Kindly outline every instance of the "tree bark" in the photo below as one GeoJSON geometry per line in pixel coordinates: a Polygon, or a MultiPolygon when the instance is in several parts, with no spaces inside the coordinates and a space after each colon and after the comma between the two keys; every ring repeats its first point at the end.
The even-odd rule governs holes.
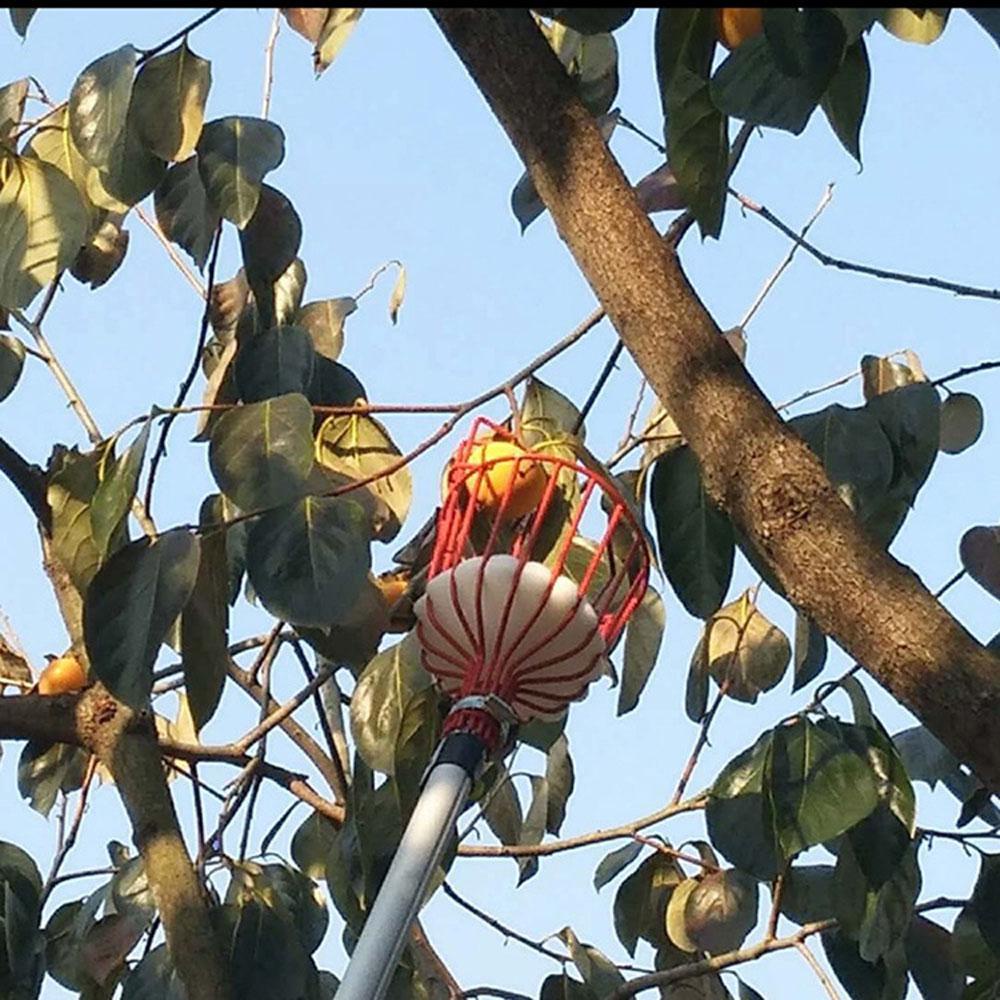
{"type": "Polygon", "coordinates": [[[980,645],[923,586],[918,577],[871,541],[832,488],[818,459],[798,436],[785,425],[731,349],[685,277],[676,256],[656,232],[562,68],[525,9],[433,9],[433,15],[521,156],[561,235],[630,352],[697,455],[707,491],[764,557],[791,601],[848,652],[922,722],[993,791],[1000,791],[1000,661],[980,645]]]}

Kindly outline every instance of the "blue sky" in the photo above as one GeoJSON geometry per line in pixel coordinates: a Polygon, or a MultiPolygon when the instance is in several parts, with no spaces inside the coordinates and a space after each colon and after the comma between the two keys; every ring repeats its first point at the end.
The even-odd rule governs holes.
{"type": "MultiPolygon", "coordinates": [[[[269,180],[289,196],[303,218],[308,299],[353,294],[382,261],[398,257],[408,266],[408,291],[398,327],[390,326],[385,309],[392,279],[382,282],[348,321],[344,356],[377,402],[455,402],[500,381],[568,332],[594,308],[593,297],[546,216],[521,236],[507,205],[522,168],[503,133],[425,11],[371,10],[328,73],[314,81],[308,44],[283,26],[277,45],[272,118],[286,131],[286,158],[269,180]]],[[[885,267],[988,286],[1000,285],[994,239],[1000,223],[995,181],[1000,144],[996,106],[1000,69],[996,45],[960,10],[939,42],[928,48],[902,44],[876,28],[869,40],[874,82],[863,141],[864,171],[842,150],[819,113],[800,138],[769,131],[752,140],[733,185],[795,226],[811,213],[828,182],[837,183],[832,202],[813,230],[813,240],[829,253],[885,267]]],[[[932,377],[996,355],[997,304],[827,270],[800,256],[748,329],[748,367],[775,403],[852,371],[862,355],[913,348],[932,377]]],[[[144,226],[132,220],[129,256],[110,284],[93,293],[69,279],[46,321],[47,335],[106,433],[157,403],[171,402],[197,336],[201,305],[144,226]]],[[[579,834],[649,813],[668,798],[697,733],[682,711],[684,677],[699,628],[669,595],[667,637],[641,707],[623,719],[614,719],[615,694],[600,686],[572,710],[569,735],[578,781],[563,831],[579,834]]],[[[509,860],[469,859],[455,866],[451,882],[468,898],[527,935],[541,939],[567,925],[618,961],[626,961],[611,924],[612,887],[595,896],[590,879],[606,845],[549,858],[536,878],[515,892],[516,868],[509,860]]],[[[934,590],[958,569],[957,543],[965,528],[997,519],[997,377],[985,373],[958,385],[981,396],[988,420],[980,443],[960,457],[941,456],[893,550],[934,590]]],[[[149,48],[195,16],[190,10],[42,10],[23,43],[0,27],[0,83],[31,73],[60,99],[87,62],[127,42],[149,48]]],[[[683,261],[701,297],[723,328],[735,324],[787,248],[781,236],[731,203],[721,241],[685,241],[683,261]]],[[[35,664],[65,645],[61,625],[39,562],[32,522],[19,496],[0,482],[0,605],[35,664]]],[[[428,933],[465,988],[491,984],[531,995],[558,966],[468,917],[446,899],[436,897],[425,914],[428,933]]],[[[207,118],[259,114],[263,57],[272,11],[228,10],[191,36],[190,46],[213,63],[207,118]]],[[[30,359],[21,385],[0,407],[0,434],[41,465],[54,442],[85,444],[84,435],[47,372],[30,359]]],[[[212,490],[204,446],[187,444],[194,424],[181,421],[160,474],[154,513],[160,526],[193,520],[202,496],[212,490]]],[[[691,787],[701,787],[760,731],[805,703],[784,685],[752,707],[727,702],[691,787]]],[[[616,105],[654,135],[661,123],[652,58],[652,13],[642,10],[619,33],[622,85],[616,105]]],[[[16,840],[47,863],[56,832],[20,802],[14,781],[18,748],[9,747],[0,765],[0,838],[16,840]]],[[[599,456],[611,453],[620,438],[639,383],[635,366],[625,357],[588,421],[588,443],[599,456]]],[[[614,341],[605,323],[539,374],[569,396],[582,402],[614,341]]],[[[104,842],[130,837],[115,790],[97,789],[69,870],[104,863],[104,842]]],[[[765,995],[820,996],[821,987],[797,955],[783,952],[746,969],[746,979],[765,995]]],[[[955,846],[943,843],[924,855],[925,896],[962,894],[971,884],[975,868],[955,846]]],[[[946,604],[984,641],[1000,629],[996,602],[966,580],[948,592],[946,604]]],[[[415,464],[414,527],[433,509],[447,445],[415,464]]],[[[250,702],[231,691],[204,739],[223,742],[251,723],[250,702]]],[[[611,145],[635,180],[658,164],[656,152],[621,129],[611,145]]],[[[435,417],[404,416],[386,420],[400,447],[411,447],[437,426],[435,417]]],[[[951,826],[958,811],[953,799],[921,789],[921,823],[951,826]]],[[[877,712],[893,733],[913,721],[869,681],[877,712]]],[[[265,613],[244,605],[232,624],[236,638],[270,627],[265,613]]],[[[339,934],[331,934],[317,956],[321,967],[342,971],[339,934]]],[[[227,228],[219,267],[224,278],[239,267],[236,235],[227,228]]],[[[857,380],[804,406],[860,402],[857,380]]],[[[662,828],[675,844],[703,833],[697,818],[662,828]]],[[[787,630],[793,625],[789,607],[766,593],[762,609],[787,630]]],[[[289,695],[300,682],[291,662],[277,683],[289,695]]],[[[756,579],[741,563],[731,595],[756,579]]],[[[825,677],[850,664],[835,651],[825,677]]],[[[260,815],[282,808],[276,797],[264,797],[260,815]]],[[[189,822],[187,789],[174,787],[189,822]]],[[[44,998],[67,995],[49,982],[44,998]]],[[[380,569],[392,549],[378,550],[380,569]]]]}

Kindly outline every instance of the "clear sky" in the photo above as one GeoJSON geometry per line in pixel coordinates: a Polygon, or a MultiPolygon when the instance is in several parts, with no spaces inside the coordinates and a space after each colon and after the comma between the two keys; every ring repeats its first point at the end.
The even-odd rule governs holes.
{"type": "MultiPolygon", "coordinates": [[[[286,161],[269,179],[291,198],[303,220],[308,299],[351,294],[389,257],[405,261],[410,283],[398,327],[389,325],[385,306],[392,280],[382,282],[348,321],[344,357],[377,402],[455,402],[501,381],[570,330],[594,308],[594,299],[546,216],[521,236],[507,205],[522,168],[501,130],[425,11],[371,10],[328,73],[314,82],[308,43],[283,26],[277,45],[272,117],[286,131],[286,161]]],[[[989,286],[1000,285],[997,263],[1000,58],[994,42],[958,10],[941,41],[928,48],[903,44],[876,27],[871,36],[872,95],[863,136],[864,171],[842,150],[819,112],[801,138],[769,131],[752,140],[733,185],[795,226],[809,216],[829,182],[837,182],[833,201],[813,230],[814,242],[832,254],[884,267],[989,286]]],[[[828,270],[801,256],[750,324],[748,367],[775,403],[853,371],[862,355],[914,348],[932,378],[996,355],[997,304],[828,270]]],[[[130,219],[131,247],[120,273],[95,293],[68,279],[45,324],[51,342],[106,433],[157,403],[170,404],[196,341],[201,304],[142,224],[130,219]]],[[[668,594],[668,629],[660,660],[638,710],[615,720],[615,694],[601,684],[573,710],[568,731],[578,781],[563,832],[574,835],[642,816],[666,802],[697,733],[683,713],[684,678],[699,627],[668,594]]],[[[457,863],[450,880],[469,899],[530,937],[541,938],[568,925],[619,963],[628,959],[613,935],[610,888],[597,897],[590,878],[607,845],[545,859],[539,876],[515,891],[516,867],[505,860],[469,859],[457,863]]],[[[959,457],[941,456],[893,550],[934,589],[956,572],[958,541],[966,527],[997,521],[997,378],[986,373],[960,384],[984,402],[988,423],[979,444],[959,457]]],[[[41,10],[23,43],[0,24],[0,84],[31,73],[60,99],[87,62],[127,42],[150,48],[196,15],[188,10],[111,11],[41,10]]],[[[736,323],[787,248],[781,236],[731,203],[721,242],[686,239],[682,256],[695,287],[723,328],[736,323]]],[[[65,644],[28,511],[9,485],[0,481],[0,604],[36,667],[65,644]]],[[[465,988],[493,985],[532,995],[557,964],[502,937],[439,896],[426,912],[427,932],[465,988]]],[[[207,118],[258,114],[270,10],[228,10],[191,36],[193,50],[213,62],[207,118]]],[[[85,437],[46,370],[30,358],[21,385],[0,407],[0,434],[41,465],[54,442],[85,444],[85,437]]],[[[212,489],[204,446],[187,444],[194,424],[178,422],[159,480],[154,513],[160,526],[194,520],[201,497],[212,489]]],[[[789,681],[753,707],[727,702],[691,787],[702,787],[761,730],[805,704],[808,692],[789,698],[789,681]]],[[[661,128],[652,57],[652,12],[642,10],[619,33],[622,84],[616,106],[652,134],[661,128]]],[[[17,841],[48,865],[56,830],[21,803],[14,782],[19,747],[9,746],[0,765],[0,838],[17,841]]],[[[611,453],[621,436],[639,384],[635,366],[625,358],[588,421],[588,443],[599,456],[611,453]]],[[[605,323],[539,374],[578,402],[585,397],[614,340],[605,323]]],[[[115,790],[100,788],[66,871],[105,863],[104,842],[130,836],[115,790]]],[[[795,953],[785,952],[740,971],[765,996],[821,996],[821,986],[795,953]]],[[[924,897],[965,894],[976,869],[955,845],[942,842],[923,856],[924,897]]],[[[1000,629],[996,602],[965,580],[947,593],[946,604],[984,641],[1000,629]]],[[[433,509],[447,446],[416,463],[413,527],[433,509]]],[[[234,737],[254,718],[249,700],[231,691],[203,738],[220,742],[234,737]]],[[[657,153],[635,136],[619,130],[612,148],[634,180],[657,165],[657,153]]],[[[920,785],[921,824],[951,827],[958,812],[953,798],[920,785]]],[[[412,447],[437,425],[434,417],[405,416],[386,421],[401,448],[412,447]]],[[[877,711],[891,733],[912,724],[910,717],[867,681],[877,711]]],[[[233,619],[234,638],[267,630],[268,616],[244,604],[233,619]]],[[[316,955],[320,967],[342,972],[339,926],[316,955]]],[[[800,408],[861,401],[857,380],[800,408]]],[[[219,272],[227,278],[239,267],[236,235],[227,226],[219,272]]],[[[788,606],[768,592],[762,609],[788,631],[794,619],[788,606]]],[[[698,818],[662,828],[675,844],[703,833],[698,818]]],[[[283,806],[277,796],[261,797],[259,834],[283,806]]],[[[291,660],[277,681],[286,696],[300,683],[291,660]]],[[[731,595],[756,580],[744,562],[739,564],[731,595]]],[[[832,652],[825,678],[850,665],[843,653],[832,652]]],[[[174,785],[189,828],[188,790],[174,785]]],[[[48,981],[45,1000],[67,995],[48,981]]],[[[293,752],[276,742],[282,761],[296,762],[293,752]]],[[[381,569],[391,548],[374,553],[381,569]]],[[[527,752],[517,766],[538,764],[527,752]]],[[[642,945],[636,962],[652,962],[642,945]]]]}

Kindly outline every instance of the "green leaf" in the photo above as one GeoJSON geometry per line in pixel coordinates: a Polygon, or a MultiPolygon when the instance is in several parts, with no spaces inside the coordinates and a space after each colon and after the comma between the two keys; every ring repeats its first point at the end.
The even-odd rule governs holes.
{"type": "Polygon", "coordinates": [[[847,35],[840,19],[828,9],[767,8],[764,13],[764,34],[747,40],[731,53],[714,74],[711,86],[713,100],[722,113],[756,124],[779,128],[798,134],[802,132],[841,63],[847,35]]]}
{"type": "Polygon", "coordinates": [[[949,9],[930,9],[888,8],[882,13],[881,21],[886,30],[897,38],[907,42],[925,45],[931,44],[939,38],[945,29],[950,11],[949,9]]]}
{"type": "Polygon", "coordinates": [[[811,621],[797,611],[796,616],[793,650],[793,692],[802,689],[819,675],[825,665],[827,657],[827,640],[825,634],[811,621]]]}
{"type": "MultiPolygon", "coordinates": [[[[262,328],[266,329],[286,321],[276,305],[275,283],[279,281],[296,259],[302,240],[302,224],[297,212],[288,198],[275,188],[265,184],[261,186],[255,211],[240,233],[240,241],[246,277],[253,293],[262,328]]],[[[297,311],[301,298],[300,294],[292,311],[297,311]]]]}
{"type": "Polygon", "coordinates": [[[926,480],[937,456],[940,437],[940,398],[936,389],[928,382],[919,382],[877,395],[866,403],[866,408],[876,416],[892,446],[895,463],[892,494],[912,505],[917,492],[926,480]]]}
{"type": "Polygon", "coordinates": [[[721,606],[731,579],[735,549],[732,527],[727,517],[711,503],[702,486],[697,459],[690,447],[684,446],[662,455],[654,465],[651,488],[651,498],[661,559],[667,577],[680,601],[688,612],[696,617],[707,619],[721,606]]]}
{"type": "Polygon", "coordinates": [[[327,860],[336,838],[337,830],[331,821],[318,812],[312,812],[299,827],[293,836],[290,847],[291,855],[297,866],[310,878],[321,880],[326,877],[327,860]]]}
{"type": "Polygon", "coordinates": [[[539,995],[539,1000],[594,1000],[594,993],[584,984],[563,973],[550,975],[543,981],[539,995]]]}
{"type": "Polygon", "coordinates": [[[56,800],[58,791],[67,793],[81,787],[88,756],[83,749],[65,744],[31,740],[24,745],[18,764],[17,779],[18,791],[34,810],[47,818],[56,800]]]}
{"type": "Polygon", "coordinates": [[[370,555],[367,526],[362,508],[349,499],[337,497],[306,497],[268,511],[252,525],[247,540],[247,570],[249,579],[265,608],[276,617],[295,624],[321,626],[335,624],[353,605],[370,569],[370,555]]]}
{"type": "Polygon", "coordinates": [[[187,993],[183,983],[171,959],[166,944],[161,944],[150,951],[132,968],[125,981],[121,1000],[187,1000],[187,993]]]}
{"type": "Polygon", "coordinates": [[[990,36],[1000,46],[1000,16],[996,8],[966,8],[966,10],[975,20],[990,36]]]}
{"type": "Polygon", "coordinates": [[[716,29],[712,9],[670,7],[658,9],[654,41],[657,79],[662,108],[665,115],[669,114],[669,95],[677,72],[683,69],[703,79],[707,79],[711,69],[716,43],[716,29]]]}
{"type": "Polygon", "coordinates": [[[613,912],[616,935],[630,956],[634,956],[640,937],[656,947],[666,943],[665,918],[668,901],[674,889],[686,878],[676,862],[658,850],[645,859],[636,870],[621,883],[614,901],[613,912]]]}
{"type": "Polygon", "coordinates": [[[431,687],[433,682],[421,664],[420,647],[412,633],[400,642],[381,651],[372,659],[359,676],[350,704],[350,727],[357,751],[372,769],[390,775],[394,773],[396,748],[407,705],[420,692],[431,687]]]}
{"type": "Polygon", "coordinates": [[[5,334],[0,334],[0,401],[7,398],[15,388],[21,374],[26,354],[24,344],[16,337],[5,334]]]}
{"type": "Polygon", "coordinates": [[[312,409],[303,395],[293,393],[231,409],[219,419],[213,430],[209,450],[209,462],[212,473],[222,492],[245,512],[280,505],[301,494],[313,465],[312,428],[312,409]]]}
{"type": "Polygon", "coordinates": [[[924,1000],[961,1000],[965,985],[965,977],[958,963],[958,957],[952,934],[941,926],[918,914],[913,917],[906,935],[905,947],[910,973],[924,1000]]]}
{"type": "Polygon", "coordinates": [[[520,412],[521,436],[525,445],[530,448],[537,448],[543,451],[554,444],[563,443],[575,438],[582,443],[585,438],[585,428],[576,426],[580,419],[580,412],[576,405],[563,394],[533,375],[526,383],[520,412]]]}
{"type": "Polygon", "coordinates": [[[305,329],[311,337],[314,349],[320,355],[332,361],[336,361],[343,347],[344,337],[344,320],[358,309],[357,301],[353,297],[345,296],[337,298],[321,300],[308,303],[302,306],[295,319],[295,324],[305,329]]]}
{"type": "Polygon", "coordinates": [[[98,172],[99,188],[104,191],[109,210],[123,213],[154,191],[166,174],[168,163],[154,155],[144,146],[136,131],[131,113],[106,166],[98,172]]]}
{"type": "MultiPolygon", "coordinates": [[[[188,702],[195,727],[199,731],[213,715],[220,701],[229,666],[228,638],[230,582],[226,531],[218,530],[204,533],[201,539],[199,565],[194,587],[181,615],[180,628],[180,651],[188,702]]],[[[223,518],[223,502],[220,496],[212,495],[203,502],[199,521],[203,527],[219,521],[223,518]]]]}
{"type": "Polygon", "coordinates": [[[739,598],[718,610],[707,622],[692,661],[702,661],[707,672],[720,687],[728,683],[726,692],[729,697],[751,704],[755,703],[759,694],[776,686],[785,674],[791,657],[791,648],[786,636],[759,611],[747,591],[739,598]]]}
{"type": "Polygon", "coordinates": [[[566,736],[562,733],[552,745],[547,754],[545,779],[548,789],[545,828],[548,833],[558,836],[565,818],[566,807],[575,785],[574,770],[566,736]]]}
{"type": "MultiPolygon", "coordinates": [[[[532,792],[532,797],[521,828],[519,841],[520,845],[529,846],[539,844],[544,838],[549,809],[548,803],[549,795],[548,780],[543,777],[529,775],[532,792]]],[[[537,857],[528,856],[516,858],[519,869],[518,887],[536,875],[539,868],[539,861],[537,857]]]]}
{"type": "Polygon", "coordinates": [[[441,698],[436,688],[428,685],[407,700],[401,716],[393,754],[393,785],[397,794],[401,816],[406,819],[410,816],[421,792],[422,779],[438,744],[441,725],[441,698]]]}
{"type": "Polygon", "coordinates": [[[850,408],[835,403],[815,413],[805,414],[792,419],[789,424],[806,442],[822,462],[831,482],[862,518],[883,501],[893,480],[894,470],[892,447],[878,420],[868,407],[850,408]]]}
{"type": "Polygon", "coordinates": [[[984,422],[983,408],[978,398],[969,393],[959,392],[948,395],[941,405],[939,447],[941,451],[950,454],[959,454],[977,442],[982,433],[984,422]]]}
{"type": "Polygon", "coordinates": [[[565,944],[575,965],[585,983],[597,998],[608,996],[625,983],[624,977],[617,967],[601,952],[591,946],[581,943],[570,927],[565,927],[557,935],[565,944]]]}
{"type": "Polygon", "coordinates": [[[824,951],[832,969],[852,1000],[903,1000],[906,990],[906,975],[905,954],[901,954],[902,948],[888,961],[881,959],[874,963],[865,961],[860,955],[857,942],[851,939],[842,930],[824,931],[821,936],[824,951]]]}
{"type": "Polygon", "coordinates": [[[25,309],[36,295],[72,263],[85,239],[88,223],[87,212],[73,183],[58,169],[32,157],[0,157],[10,173],[0,189],[0,306],[10,309],[25,309]]]}
{"type": "Polygon", "coordinates": [[[311,403],[317,406],[349,406],[360,400],[364,402],[367,398],[366,390],[355,374],[346,366],[318,355],[315,361],[313,379],[308,396],[311,403]]]}
{"type": "Polygon", "coordinates": [[[198,166],[209,201],[223,217],[241,229],[248,224],[257,208],[264,176],[279,165],[284,157],[284,137],[280,127],[270,122],[256,118],[232,116],[205,123],[197,144],[198,166]]]}
{"type": "Polygon", "coordinates": [[[150,539],[145,538],[127,545],[112,556],[94,578],[85,595],[83,611],[83,632],[92,671],[116,697],[137,710],[146,707],[153,680],[152,672],[160,647],[191,594],[198,572],[199,540],[181,528],[150,539]]]}
{"type": "Polygon", "coordinates": [[[684,905],[684,921],[686,934],[699,950],[714,955],[738,949],[757,922],[759,893],[757,883],[751,876],[732,868],[723,871],[706,873],[699,879],[684,905]]]}
{"type": "Polygon", "coordinates": [[[523,820],[522,808],[517,790],[505,766],[499,764],[496,770],[496,780],[486,793],[483,808],[483,816],[491,830],[504,845],[512,845],[520,842],[523,820]]]}
{"type": "Polygon", "coordinates": [[[594,34],[612,32],[623,26],[631,17],[636,8],[549,8],[536,11],[543,16],[552,18],[582,34],[594,34]]]}
{"type": "Polygon", "coordinates": [[[638,857],[642,850],[643,845],[638,842],[630,842],[623,847],[616,849],[605,856],[598,865],[594,874],[593,881],[595,890],[598,891],[614,879],[638,857]]]}
{"type": "Polygon", "coordinates": [[[982,854],[981,859],[981,869],[970,902],[970,909],[982,938],[995,954],[1000,954],[1000,855],[982,854]]]}
{"type": "Polygon", "coordinates": [[[114,438],[104,447],[102,460],[98,468],[99,480],[90,505],[90,517],[94,541],[102,553],[106,552],[112,538],[122,525],[136,492],[147,445],[152,421],[146,420],[140,433],[122,456],[113,459],[114,438]]]}
{"type": "Polygon", "coordinates": [[[776,727],[767,763],[766,776],[777,845],[784,859],[789,859],[808,847],[832,840],[870,814],[879,801],[876,779],[867,761],[854,752],[842,735],[849,727],[831,720],[811,721],[800,719],[791,725],[776,727]]]}
{"type": "Polygon", "coordinates": [[[168,161],[183,161],[193,154],[202,129],[205,105],[211,84],[210,63],[197,55],[189,48],[185,39],[178,47],[149,59],[140,69],[134,83],[131,110],[137,134],[145,146],[160,159],[168,161]]]}
{"type": "Polygon", "coordinates": [[[993,526],[973,526],[964,533],[960,542],[959,551],[962,567],[974,581],[994,597],[1000,599],[1000,528],[993,526]]]}
{"type": "Polygon", "coordinates": [[[30,23],[38,9],[36,8],[8,8],[9,13],[12,25],[19,36],[24,40],[30,23]]]}
{"type": "Polygon", "coordinates": [[[367,495],[373,500],[374,511],[371,527],[372,536],[385,543],[395,538],[409,512],[413,488],[412,477],[408,466],[398,467],[402,455],[384,426],[371,416],[342,414],[328,417],[321,426],[316,436],[315,452],[317,464],[349,482],[374,478],[358,492],[367,495]]]}
{"type": "Polygon", "coordinates": [[[860,164],[862,160],[860,141],[861,128],[867,106],[871,79],[870,65],[864,40],[860,38],[845,49],[844,59],[822,98],[821,105],[833,131],[844,147],[860,164]]]}
{"type": "Polygon", "coordinates": [[[787,871],[781,901],[781,913],[794,922],[801,925],[833,918],[835,913],[834,893],[835,887],[833,865],[794,865],[787,871]]]}
{"type": "Polygon", "coordinates": [[[20,125],[28,90],[29,82],[27,78],[22,78],[0,88],[0,142],[6,142],[10,136],[20,125]]]}
{"type": "Polygon", "coordinates": [[[717,108],[713,101],[708,80],[698,76],[682,66],[675,72],[667,98],[666,139],[668,161],[679,188],[684,203],[694,214],[703,236],[718,237],[722,229],[729,164],[728,120],[717,108]]]}
{"type": "Polygon", "coordinates": [[[101,456],[96,451],[82,454],[75,448],[71,449],[58,448],[54,451],[48,472],[47,498],[52,511],[52,549],[57,559],[66,569],[74,585],[81,593],[85,591],[103,559],[104,553],[94,540],[89,507],[98,483],[97,466],[101,456]]]}
{"type": "Polygon", "coordinates": [[[305,330],[298,326],[282,326],[254,335],[240,346],[235,361],[235,377],[240,396],[245,403],[255,403],[289,393],[306,394],[313,379],[315,353],[311,339],[305,330]]]}
{"type": "Polygon", "coordinates": [[[129,232],[109,217],[98,227],[78,253],[70,269],[72,276],[85,285],[89,285],[92,290],[102,286],[114,275],[124,260],[130,241],[129,232]]]}
{"type": "Polygon", "coordinates": [[[709,838],[713,846],[734,865],[762,880],[772,880],[780,870],[784,860],[777,839],[770,799],[770,785],[768,771],[773,740],[773,732],[764,732],[755,744],[731,760],[722,770],[712,786],[706,811],[706,822],[709,838]]]}
{"type": "Polygon", "coordinates": [[[317,77],[323,73],[332,63],[349,37],[353,32],[365,8],[333,8],[327,10],[326,18],[315,40],[313,59],[314,69],[317,77]]]}
{"type": "Polygon", "coordinates": [[[635,610],[627,625],[625,634],[622,679],[619,691],[617,716],[626,714],[635,708],[653,670],[662,641],[665,628],[666,612],[662,598],[656,590],[650,587],[643,596],[643,600],[635,610]]]}
{"type": "Polygon", "coordinates": [[[69,100],[69,126],[74,144],[84,159],[99,169],[107,167],[125,130],[132,92],[137,53],[133,46],[126,45],[97,59],[84,69],[73,84],[69,100]]]}
{"type": "Polygon", "coordinates": [[[183,162],[171,166],[154,192],[154,205],[157,221],[167,238],[178,245],[189,255],[200,270],[204,269],[221,218],[209,204],[195,157],[191,157],[183,162]]]}

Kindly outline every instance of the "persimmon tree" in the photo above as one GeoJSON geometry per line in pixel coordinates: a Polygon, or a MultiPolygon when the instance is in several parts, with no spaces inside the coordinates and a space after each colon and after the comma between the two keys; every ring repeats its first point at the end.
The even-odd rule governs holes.
{"type": "MultiPolygon", "coordinates": [[[[1000,292],[833,259],[729,184],[757,127],[800,133],[818,110],[856,160],[872,72],[865,41],[877,30],[926,45],[944,31],[951,12],[937,9],[676,9],[659,10],[653,39],[664,120],[663,166],[633,185],[607,148],[613,130],[636,127],[617,110],[617,31],[633,9],[435,10],[431,13],[527,167],[510,201],[522,230],[547,210],[598,300],[598,310],[538,357],[461,403],[381,405],[340,358],[346,322],[383,275],[393,279],[388,310],[394,324],[405,302],[405,268],[391,260],[353,297],[307,286],[300,212],[267,178],[286,156],[283,129],[263,115],[206,117],[212,66],[193,46],[214,9],[147,51],[126,42],[83,68],[62,102],[29,77],[0,88],[0,363],[0,401],[15,391],[25,364],[47,368],[79,420],[86,442],[55,442],[45,465],[0,437],[0,470],[37,522],[42,561],[65,624],[67,652],[37,677],[12,634],[0,642],[0,740],[22,742],[16,780],[26,808],[59,816],[57,852],[43,864],[11,839],[0,842],[0,996],[36,998],[48,977],[86,998],[329,998],[340,970],[319,969],[331,917],[351,950],[412,808],[448,706],[423,669],[412,631],[434,524],[409,525],[414,461],[498,400],[524,445],[570,456],[612,478],[648,520],[663,577],[686,612],[704,623],[682,697],[696,737],[670,796],[637,820],[569,838],[561,830],[575,781],[565,718],[517,732],[545,761],[526,781],[498,759],[480,776],[446,869],[476,855],[515,858],[521,883],[537,874],[541,858],[604,842],[612,848],[593,875],[598,889],[618,879],[613,920],[621,947],[653,956],[642,966],[617,964],[566,926],[557,943],[562,969],[539,984],[541,1000],[623,998],[656,987],[666,996],[726,997],[725,971],[784,948],[800,950],[831,997],[837,992],[807,944],[815,936],[843,989],[853,998],[902,998],[911,978],[925,999],[995,997],[1000,991],[1000,861],[983,849],[978,880],[946,899],[921,900],[921,865],[934,835],[973,845],[998,836],[1000,677],[994,642],[983,647],[888,549],[940,455],[969,449],[982,431],[982,405],[952,384],[971,369],[927,374],[916,355],[861,359],[862,406],[831,405],[784,421],[754,382],[739,327],[722,334],[682,272],[679,247],[692,228],[722,240],[725,208],[738,203],[826,265],[991,300],[1000,292]],[[109,434],[100,427],[44,332],[64,284],[75,279],[100,293],[126,257],[130,213],[145,221],[205,304],[190,363],[171,406],[153,405],[109,434]],[[692,794],[691,781],[723,701],[754,703],[789,674],[802,702],[790,718],[763,717],[759,737],[692,794]],[[84,895],[65,868],[97,781],[114,783],[132,824],[110,848],[110,865],[84,895]],[[596,456],[584,442],[610,371],[627,349],[658,400],[640,424],[638,401],[616,453],[596,456]],[[168,447],[203,449],[217,489],[180,525],[153,520],[168,447]],[[607,317],[621,337],[585,401],[572,402],[537,373],[607,317]],[[930,832],[918,824],[915,782],[944,783],[961,803],[955,830],[930,832]],[[241,688],[257,706],[223,744],[200,740],[227,686],[241,688]],[[865,670],[922,723],[891,736],[876,716],[859,676],[865,670]],[[419,412],[442,414],[439,428],[406,453],[393,442],[394,421],[419,412]],[[270,618],[262,635],[230,635],[230,609],[249,601],[270,618]],[[757,606],[763,586],[788,601],[796,623],[791,639],[757,606]],[[832,639],[857,661],[850,671],[818,684],[832,639]],[[673,847],[671,819],[703,815],[705,837],[673,847]],[[269,850],[297,804],[306,809],[284,858],[269,850]],[[228,279],[218,273],[222,241],[238,241],[243,267],[228,279]],[[185,838],[173,795],[190,785],[195,836],[185,838]],[[757,586],[731,594],[737,556],[760,576],[757,586]],[[279,702],[271,681],[301,672],[300,690],[279,702]],[[260,816],[265,784],[288,798],[274,816],[260,816]],[[923,914],[947,907],[959,912],[951,931],[923,914]],[[161,715],[167,693],[179,693],[180,715],[161,715]],[[195,440],[179,444],[177,422],[191,422],[195,440]],[[649,216],[678,212],[662,234],[649,216]],[[475,830],[490,830],[495,843],[470,843],[475,830]]],[[[650,589],[613,657],[619,717],[637,708],[658,657],[665,624],[663,595],[650,589]]],[[[464,995],[418,921],[391,990],[396,998],[464,995]]],[[[327,70],[361,18],[362,9],[282,9],[284,21],[313,45],[316,74],[327,70]]],[[[962,572],[1000,598],[1000,528],[974,525],[961,540],[962,572]]],[[[517,937],[444,883],[441,889],[474,915],[517,937]]],[[[14,31],[25,37],[35,9],[9,9],[14,31]]],[[[995,11],[969,11],[995,39],[1000,31],[995,11]]],[[[740,997],[759,995],[738,977],[740,997]]]]}

